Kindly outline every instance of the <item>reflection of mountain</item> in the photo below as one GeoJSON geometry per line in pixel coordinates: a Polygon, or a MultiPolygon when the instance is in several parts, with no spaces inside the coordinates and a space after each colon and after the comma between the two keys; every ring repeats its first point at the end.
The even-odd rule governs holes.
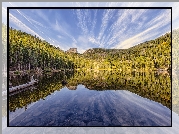
{"type": "Polygon", "coordinates": [[[103,82],[99,80],[99,83],[97,83],[93,81],[89,82],[90,83],[86,82],[83,83],[87,89],[88,88],[90,90],[96,90],[100,91],[105,90],[113,90],[117,89],[115,83],[114,85],[108,84],[105,82],[103,82]],[[93,83],[95,84],[90,84],[93,83]]]}
{"type": "MultiPolygon", "coordinates": [[[[114,71],[100,71],[96,72],[90,71],[91,72],[83,71],[78,71],[74,72],[74,74],[67,73],[68,76],[66,80],[68,84],[65,86],[70,90],[75,90],[77,89],[77,85],[81,84],[83,85],[90,90],[96,90],[100,91],[107,90],[127,90],[143,97],[160,103],[168,107],[169,108],[171,108],[171,82],[170,77],[167,73],[147,72],[124,72],[116,71],[112,70],[114,71]]],[[[37,87],[37,90],[32,90],[34,91],[27,90],[21,93],[11,96],[10,97],[9,109],[12,111],[16,109],[18,106],[18,108],[22,108],[23,106],[28,105],[41,99],[43,99],[47,96],[54,92],[54,91],[59,90],[64,87],[61,82],[63,78],[63,74],[57,73],[56,73],[49,78],[48,79],[45,75],[40,82],[37,87]]]]}
{"type": "MultiPolygon", "coordinates": [[[[49,75],[45,75],[39,79],[39,82],[35,90],[28,90],[28,89],[21,92],[17,94],[15,94],[9,97],[9,110],[11,111],[15,111],[17,107],[18,108],[23,108],[23,107],[28,105],[32,103],[40,100],[41,99],[45,99],[45,97],[46,97],[54,92],[54,91],[59,90],[64,87],[61,82],[63,78],[63,73],[53,73],[49,78],[49,75]]],[[[72,74],[71,74],[67,72],[66,73],[68,79],[72,74]]]]}
{"type": "Polygon", "coordinates": [[[170,76],[168,73],[148,72],[123,72],[112,70],[114,71],[101,71],[97,72],[93,71],[89,72],[76,72],[74,76],[68,82],[69,85],[75,85],[82,84],[87,88],[90,90],[96,90],[100,91],[105,90],[127,90],[146,98],[150,99],[157,102],[161,103],[169,108],[171,108],[171,83],[170,76]]]}
{"type": "Polygon", "coordinates": [[[70,90],[76,90],[77,88],[77,86],[65,86],[70,90]]]}

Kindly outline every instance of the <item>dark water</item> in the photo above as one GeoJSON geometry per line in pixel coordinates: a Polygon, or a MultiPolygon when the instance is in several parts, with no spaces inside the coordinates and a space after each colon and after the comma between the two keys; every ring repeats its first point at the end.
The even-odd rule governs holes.
{"type": "Polygon", "coordinates": [[[35,76],[40,80],[39,84],[21,92],[10,96],[9,99],[9,125],[12,126],[171,126],[171,101],[170,96],[171,92],[170,81],[170,75],[166,74],[161,74],[154,72],[143,73],[135,72],[125,73],[114,71],[104,71],[92,72],[94,71],[85,72],[81,72],[48,74],[43,76],[35,76]],[[63,79],[68,83],[61,83],[63,79]]]}

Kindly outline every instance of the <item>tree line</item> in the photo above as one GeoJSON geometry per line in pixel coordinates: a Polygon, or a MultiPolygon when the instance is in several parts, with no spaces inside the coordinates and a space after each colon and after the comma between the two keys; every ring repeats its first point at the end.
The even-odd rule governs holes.
{"type": "Polygon", "coordinates": [[[76,53],[66,53],[58,47],[52,45],[44,40],[42,40],[35,36],[33,36],[22,31],[14,29],[11,26],[9,29],[9,40],[8,45],[9,49],[8,54],[9,52],[9,70],[29,70],[39,68],[43,70],[51,70],[80,69],[80,70],[87,69],[103,69],[107,70],[116,69],[124,71],[133,70],[156,70],[160,69],[165,70],[171,70],[171,33],[167,33],[156,39],[144,42],[137,45],[128,49],[115,49],[93,48],[88,50],[82,54],[76,53]]]}
{"type": "MultiPolygon", "coordinates": [[[[104,68],[113,69],[132,70],[139,69],[150,70],[148,69],[155,70],[161,69],[164,70],[171,69],[171,33],[166,33],[166,34],[154,40],[144,42],[137,45],[128,49],[111,49],[95,48],[87,50],[83,55],[83,57],[93,62],[93,66],[89,68],[93,68],[97,67],[102,69],[104,68]],[[96,66],[94,63],[98,64],[100,66],[96,66]]],[[[87,63],[86,66],[88,67],[87,63]]]]}
{"type": "Polygon", "coordinates": [[[72,69],[74,68],[73,63],[63,51],[59,48],[52,45],[45,41],[40,39],[37,37],[26,33],[19,30],[14,29],[10,27],[9,30],[9,41],[8,45],[9,49],[9,69],[12,70],[29,70],[33,69],[40,68],[43,70],[54,69],[72,69]]]}

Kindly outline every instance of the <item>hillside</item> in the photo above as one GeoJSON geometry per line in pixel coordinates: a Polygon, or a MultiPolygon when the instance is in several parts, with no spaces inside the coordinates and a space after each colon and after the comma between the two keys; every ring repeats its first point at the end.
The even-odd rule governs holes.
{"type": "Polygon", "coordinates": [[[43,70],[49,70],[80,69],[103,69],[107,70],[116,69],[124,71],[133,70],[156,70],[161,69],[165,70],[170,69],[171,65],[171,33],[167,33],[159,38],[141,43],[135,46],[128,49],[115,49],[93,48],[86,50],[83,54],[75,53],[66,53],[59,48],[51,45],[47,42],[36,37],[21,31],[9,27],[9,69],[13,71],[30,70],[39,68],[43,70]]]}
{"type": "Polygon", "coordinates": [[[11,28],[9,28],[9,41],[8,45],[9,49],[9,69],[13,71],[18,70],[28,70],[35,69],[39,68],[43,70],[60,69],[74,69],[73,64],[69,57],[65,53],[64,51],[63,51],[59,48],[52,45],[47,42],[42,40],[35,36],[33,36],[24,32],[11,28]]]}
{"type": "Polygon", "coordinates": [[[119,61],[125,64],[129,64],[126,66],[129,68],[137,69],[135,68],[153,68],[154,70],[157,69],[165,69],[165,70],[170,68],[171,60],[171,33],[166,33],[166,34],[154,40],[144,42],[137,45],[128,49],[110,49],[96,48],[90,49],[86,51],[83,53],[83,57],[89,59],[94,59],[98,61],[102,61],[101,60],[109,62],[111,63],[114,69],[115,67],[113,66],[118,66],[119,61]],[[127,62],[127,63],[124,62],[128,61],[127,62]]]}

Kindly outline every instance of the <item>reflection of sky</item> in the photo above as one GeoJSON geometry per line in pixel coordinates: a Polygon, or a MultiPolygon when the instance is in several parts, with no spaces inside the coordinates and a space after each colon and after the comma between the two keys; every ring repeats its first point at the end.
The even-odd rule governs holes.
{"type": "MultiPolygon", "coordinates": [[[[161,104],[157,102],[155,102],[146,98],[144,98],[128,91],[124,90],[122,96],[127,100],[132,103],[133,103],[138,106],[142,108],[140,109],[145,109],[147,112],[152,113],[154,116],[163,117],[161,116],[165,117],[166,121],[167,120],[169,119],[170,121],[171,113],[170,109],[169,109],[161,104]]],[[[119,92],[120,95],[120,91],[116,91],[119,92]]]]}
{"type": "MultiPolygon", "coordinates": [[[[9,117],[9,121],[11,121],[20,115],[25,112],[25,107],[21,108],[17,108],[16,111],[17,112],[12,112],[8,115],[11,115],[9,117]]],[[[27,108],[27,109],[31,107],[32,106],[38,102],[33,102],[33,103],[28,105],[27,108]]]]}
{"type": "MultiPolygon", "coordinates": [[[[50,95],[46,97],[44,101],[42,100],[38,101],[35,105],[28,107],[27,111],[18,116],[13,116],[20,113],[18,109],[15,113],[10,113],[10,117],[15,119],[9,124],[14,125],[21,120],[18,118],[23,119],[22,124],[18,124],[19,126],[24,125],[28,122],[30,122],[33,120],[37,120],[45,117],[47,121],[49,117],[50,118],[56,118],[62,122],[66,121],[60,119],[63,118],[67,119],[69,114],[72,114],[72,120],[78,120],[83,122],[85,114],[85,111],[88,111],[90,115],[89,116],[94,118],[99,122],[106,124],[112,124],[115,116],[116,125],[119,124],[126,126],[133,126],[131,125],[138,126],[142,125],[147,126],[171,126],[171,111],[167,108],[162,105],[155,102],[141,97],[128,91],[122,90],[116,90],[118,91],[110,90],[98,91],[94,90],[90,90],[86,89],[83,85],[78,85],[77,90],[70,90],[65,87],[59,91],[57,91],[50,95]],[[66,110],[65,114],[59,115],[62,111],[60,110],[62,109],[66,110]],[[99,116],[95,117],[96,112],[94,111],[99,111],[99,116]],[[46,112],[46,108],[49,108],[51,112],[46,112]],[[35,118],[37,112],[38,116],[38,119],[35,118]],[[59,111],[56,115],[54,111],[59,111]],[[73,114],[77,113],[78,115],[73,114]]],[[[91,119],[87,119],[86,125],[93,121],[91,119]]],[[[39,126],[47,125],[39,121],[39,126]]],[[[59,123],[51,125],[56,125],[59,123]]]]}

